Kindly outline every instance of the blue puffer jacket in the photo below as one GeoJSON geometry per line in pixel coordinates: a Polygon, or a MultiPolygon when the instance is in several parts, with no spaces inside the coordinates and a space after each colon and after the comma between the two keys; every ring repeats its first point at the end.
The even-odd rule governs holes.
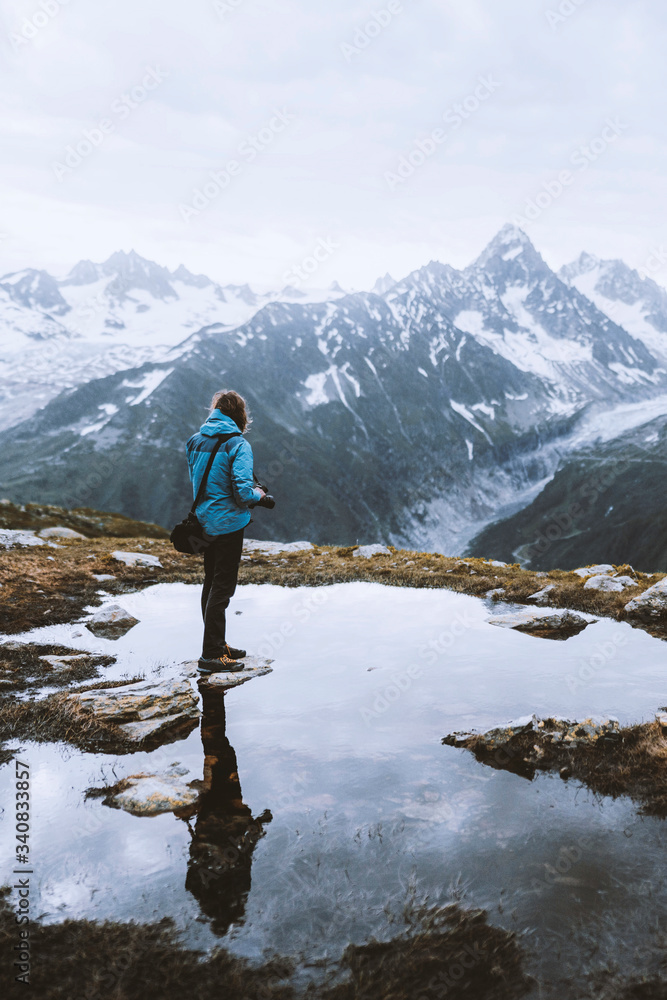
{"type": "MultiPolygon", "coordinates": [[[[248,505],[261,500],[261,493],[253,484],[253,456],[250,444],[242,437],[238,435],[222,445],[214,461],[208,480],[204,497],[196,509],[196,515],[208,536],[216,536],[230,533],[245,527],[250,521],[248,505]]],[[[236,423],[228,416],[215,409],[197,433],[188,440],[186,448],[190,477],[195,497],[212,451],[217,443],[217,435],[240,433],[236,423]]]]}

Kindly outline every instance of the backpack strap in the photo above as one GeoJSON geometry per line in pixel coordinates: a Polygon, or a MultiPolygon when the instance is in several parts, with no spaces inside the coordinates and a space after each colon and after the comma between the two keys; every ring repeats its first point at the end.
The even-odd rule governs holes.
{"type": "Polygon", "coordinates": [[[191,514],[195,514],[196,509],[204,496],[209,475],[213,465],[214,460],[222,445],[234,437],[241,436],[240,432],[233,432],[229,434],[219,436],[217,443],[210,456],[191,509],[191,514]]]}

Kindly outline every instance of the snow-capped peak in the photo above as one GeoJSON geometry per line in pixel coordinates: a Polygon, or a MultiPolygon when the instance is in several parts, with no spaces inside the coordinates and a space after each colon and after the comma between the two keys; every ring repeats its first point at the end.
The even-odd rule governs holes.
{"type": "Polygon", "coordinates": [[[510,261],[522,257],[532,263],[544,263],[527,234],[517,226],[512,224],[506,224],[495,236],[472,265],[473,269],[485,268],[494,257],[503,261],[510,261]]]}
{"type": "Polygon", "coordinates": [[[395,279],[387,272],[384,276],[377,279],[371,290],[375,293],[380,295],[384,294],[392,288],[396,283],[395,279]]]}

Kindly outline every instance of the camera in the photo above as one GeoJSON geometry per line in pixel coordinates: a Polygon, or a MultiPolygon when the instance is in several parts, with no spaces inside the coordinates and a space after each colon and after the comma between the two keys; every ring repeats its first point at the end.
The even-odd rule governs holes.
{"type": "Polygon", "coordinates": [[[269,509],[274,509],[276,504],[275,498],[268,494],[265,486],[256,481],[256,487],[263,490],[266,494],[261,500],[250,505],[250,509],[254,509],[256,507],[263,507],[269,509]]]}

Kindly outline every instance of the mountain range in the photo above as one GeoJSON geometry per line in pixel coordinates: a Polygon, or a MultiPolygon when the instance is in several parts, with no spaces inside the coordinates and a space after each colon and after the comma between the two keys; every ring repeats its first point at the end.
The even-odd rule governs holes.
{"type": "MultiPolygon", "coordinates": [[[[221,286],[181,268],[171,272],[133,254],[115,254],[102,266],[83,261],[61,282],[39,271],[0,278],[0,322],[5,430],[0,451],[0,490],[11,499],[97,507],[168,525],[183,517],[190,501],[183,442],[205,418],[212,393],[227,384],[248,398],[254,419],[250,434],[258,470],[278,499],[275,511],[257,510],[255,533],[267,538],[296,538],[343,544],[378,541],[455,553],[469,551],[537,566],[584,562],[599,543],[586,526],[601,516],[595,504],[583,510],[570,547],[552,544],[545,555],[531,550],[531,532],[540,532],[551,493],[566,469],[584,469],[595,460],[612,463],[615,448],[657,454],[662,432],[640,428],[667,411],[667,291],[619,261],[601,261],[586,254],[555,274],[520,229],[506,225],[471,265],[461,271],[434,261],[397,282],[386,274],[370,292],[310,294],[288,289],[277,296],[258,296],[247,287],[221,286]],[[36,413],[36,393],[22,385],[5,344],[10,315],[20,343],[15,359],[37,338],[57,344],[63,358],[86,356],[103,377],[90,377],[84,366],[36,413]],[[100,303],[76,330],[72,320],[92,298],[100,303]]],[[[619,562],[633,558],[637,536],[619,533],[619,562]]],[[[606,498],[628,485],[618,476],[606,498]]]]}

